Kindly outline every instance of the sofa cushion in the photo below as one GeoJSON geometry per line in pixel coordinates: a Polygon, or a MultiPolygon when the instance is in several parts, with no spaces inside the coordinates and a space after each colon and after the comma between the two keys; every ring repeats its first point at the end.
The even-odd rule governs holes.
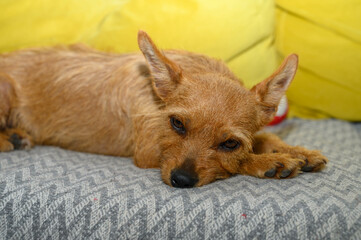
{"type": "Polygon", "coordinates": [[[137,40],[137,31],[141,29],[147,31],[150,35],[161,48],[169,48],[182,49],[205,54],[227,61],[234,72],[245,80],[248,86],[252,85],[264,79],[274,71],[277,66],[277,60],[273,43],[274,21],[274,0],[245,0],[241,1],[235,0],[225,2],[219,1],[195,0],[179,0],[175,1],[161,0],[150,1],[138,0],[119,0],[109,1],[89,0],[85,2],[74,0],[51,1],[35,0],[19,0],[0,3],[0,52],[10,51],[25,47],[44,46],[82,42],[102,50],[118,52],[120,53],[138,51],[137,40]]]}
{"type": "Polygon", "coordinates": [[[276,45],[281,58],[292,52],[299,54],[299,70],[288,92],[288,97],[291,103],[290,116],[316,118],[331,117],[354,121],[361,121],[361,115],[361,6],[359,0],[340,1],[336,0],[324,1],[298,0],[291,1],[285,0],[277,0],[276,45]]]}
{"type": "Polygon", "coordinates": [[[132,159],[88,154],[69,151],[53,147],[37,147],[29,151],[16,151],[8,153],[0,153],[0,235],[7,239],[181,239],[360,239],[361,229],[361,124],[356,125],[336,120],[310,121],[300,120],[288,120],[279,126],[267,130],[276,133],[287,142],[294,145],[302,145],[312,149],[320,149],[330,160],[327,169],[318,173],[306,173],[292,179],[280,180],[262,179],[239,175],[198,188],[190,189],[173,188],[163,183],[158,169],[140,169],[133,165],[132,159]]]}

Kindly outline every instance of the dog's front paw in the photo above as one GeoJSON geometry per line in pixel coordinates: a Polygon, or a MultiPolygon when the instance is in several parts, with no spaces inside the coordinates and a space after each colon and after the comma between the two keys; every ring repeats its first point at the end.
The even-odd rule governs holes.
{"type": "Polygon", "coordinates": [[[27,136],[22,136],[16,133],[14,133],[8,138],[9,142],[13,145],[15,150],[29,150],[32,146],[33,145],[32,142],[31,138],[30,138],[27,136]]]}
{"type": "Polygon", "coordinates": [[[271,178],[282,179],[291,178],[297,176],[301,171],[301,167],[306,166],[306,161],[302,159],[293,158],[290,154],[278,153],[267,153],[263,154],[251,154],[248,160],[242,163],[241,166],[240,173],[254,176],[262,178],[271,178]]]}
{"type": "Polygon", "coordinates": [[[280,179],[291,178],[297,176],[300,172],[302,166],[305,166],[305,161],[301,159],[292,158],[290,155],[286,154],[272,154],[270,155],[269,156],[268,163],[268,170],[265,171],[263,177],[268,178],[276,178],[280,179]]]}
{"type": "Polygon", "coordinates": [[[6,129],[4,132],[0,133],[0,152],[5,152],[15,150],[26,150],[30,149],[33,145],[33,141],[31,136],[24,131],[20,129],[6,129]]]}
{"type": "Polygon", "coordinates": [[[305,165],[300,169],[304,172],[316,172],[321,170],[325,167],[328,162],[328,159],[318,151],[314,150],[307,150],[305,149],[302,154],[304,161],[305,159],[305,165]]]}
{"type": "Polygon", "coordinates": [[[309,150],[303,147],[296,146],[298,147],[289,147],[286,152],[292,156],[294,158],[296,158],[301,159],[305,161],[305,164],[301,167],[301,171],[306,172],[316,172],[321,170],[325,167],[328,162],[328,161],[327,157],[326,157],[319,152],[321,151],[313,150],[309,150]]]}

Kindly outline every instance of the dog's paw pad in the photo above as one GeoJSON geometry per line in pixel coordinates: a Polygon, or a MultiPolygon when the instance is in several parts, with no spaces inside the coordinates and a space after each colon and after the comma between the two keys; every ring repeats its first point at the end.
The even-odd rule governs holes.
{"type": "Polygon", "coordinates": [[[265,174],[265,177],[271,178],[275,176],[277,172],[276,168],[274,168],[270,170],[266,172],[265,172],[264,176],[265,174]]]}
{"type": "Polygon", "coordinates": [[[292,158],[288,155],[283,154],[279,154],[275,153],[278,155],[276,156],[277,160],[269,160],[268,162],[269,164],[267,168],[269,169],[264,172],[264,177],[267,178],[279,178],[277,179],[291,178],[299,174],[300,172],[300,168],[305,165],[305,161],[301,160],[303,159],[298,159],[292,158]]]}
{"type": "Polygon", "coordinates": [[[305,165],[307,166],[303,166],[301,169],[301,171],[306,172],[312,172],[312,171],[314,167],[312,166],[311,166],[305,165]]]}
{"type": "Polygon", "coordinates": [[[305,165],[301,167],[301,171],[306,172],[316,172],[321,170],[325,167],[328,162],[328,159],[326,158],[320,153],[316,151],[315,151],[307,157],[305,165]]]}
{"type": "Polygon", "coordinates": [[[280,178],[287,178],[289,175],[290,177],[290,175],[292,172],[292,170],[286,169],[284,170],[282,170],[280,174],[280,178]]]}

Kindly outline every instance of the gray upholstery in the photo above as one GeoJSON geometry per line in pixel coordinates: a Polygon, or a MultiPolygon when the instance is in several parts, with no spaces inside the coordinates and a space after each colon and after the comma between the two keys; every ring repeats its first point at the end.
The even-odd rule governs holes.
{"type": "Polygon", "coordinates": [[[269,130],[277,133],[287,142],[294,145],[302,145],[312,149],[321,149],[330,161],[325,171],[318,173],[306,173],[289,180],[267,180],[246,176],[237,176],[194,189],[175,189],[164,184],[157,169],[146,170],[135,167],[130,159],[87,154],[69,151],[53,147],[37,147],[29,151],[17,151],[9,153],[0,153],[0,239],[162,239],[167,238],[204,239],[361,239],[361,124],[355,124],[334,120],[311,121],[299,120],[290,120],[269,130]]]}

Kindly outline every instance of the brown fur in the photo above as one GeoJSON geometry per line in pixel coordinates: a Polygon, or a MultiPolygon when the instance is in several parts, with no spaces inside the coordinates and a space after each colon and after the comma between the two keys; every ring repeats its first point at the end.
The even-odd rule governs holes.
{"type": "Polygon", "coordinates": [[[180,187],[200,186],[236,174],[246,174],[259,177],[286,178],[295,176],[301,171],[319,171],[326,165],[327,159],[318,152],[287,145],[277,137],[271,134],[257,134],[257,132],[273,118],[280,100],[292,80],[297,68],[297,55],[290,55],[272,76],[249,90],[243,87],[240,80],[221,62],[201,55],[182,51],[159,51],[146,33],[140,31],[138,36],[139,46],[144,55],[137,54],[121,55],[103,53],[80,46],[24,50],[0,56],[0,151],[29,148],[35,144],[54,145],[73,150],[109,155],[133,157],[135,165],[144,168],[161,168],[162,179],[168,184],[180,187]],[[188,176],[196,178],[195,184],[177,186],[172,173],[179,169],[188,176]],[[226,140],[233,140],[232,144],[239,143],[239,147],[230,151],[223,146],[226,140]],[[185,132],[177,132],[172,124],[172,119],[176,121],[176,125],[183,126],[185,132]]]}

